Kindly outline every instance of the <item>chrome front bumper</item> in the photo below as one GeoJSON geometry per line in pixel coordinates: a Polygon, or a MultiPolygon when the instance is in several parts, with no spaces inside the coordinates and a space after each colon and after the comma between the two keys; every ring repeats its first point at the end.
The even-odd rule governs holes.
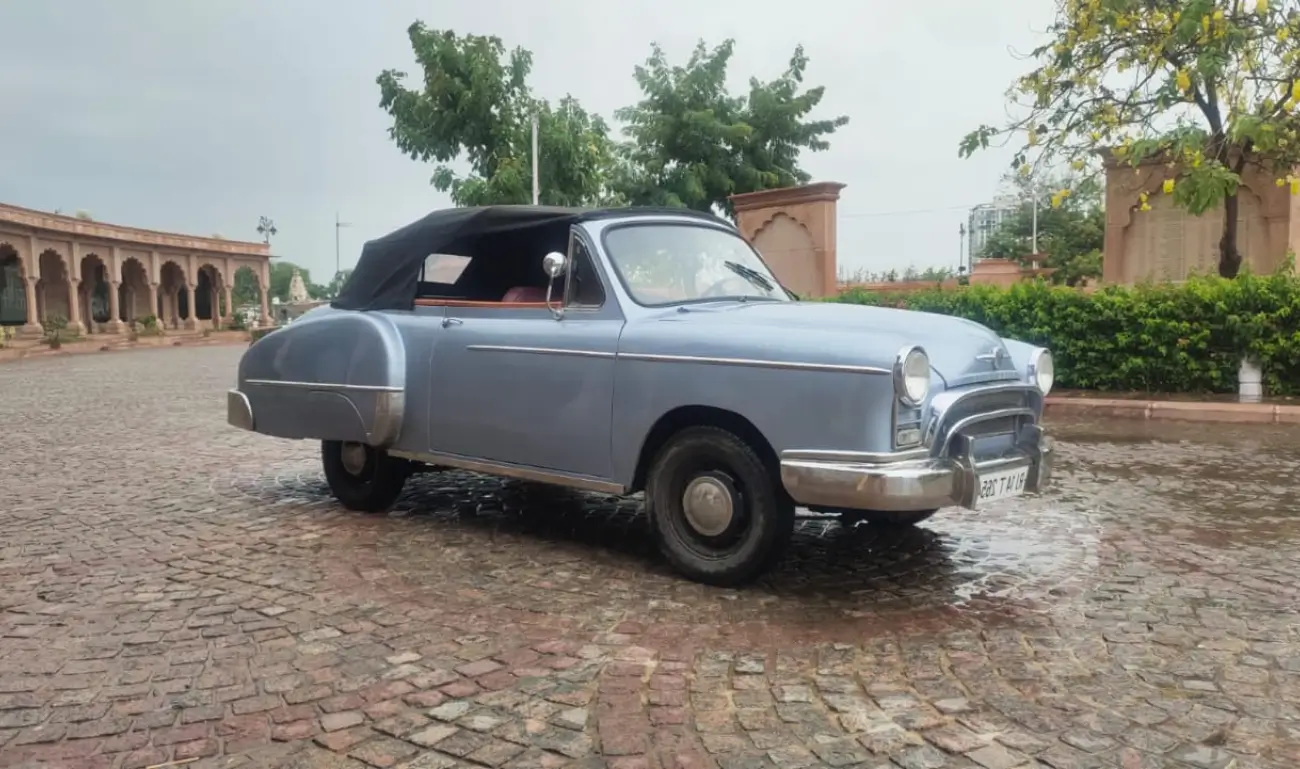
{"type": "Polygon", "coordinates": [[[1052,441],[1039,425],[1028,425],[1018,434],[1014,449],[998,457],[975,459],[967,444],[957,441],[947,457],[931,457],[923,450],[885,454],[804,451],[783,452],[781,459],[781,477],[786,490],[799,505],[815,508],[885,511],[920,511],[952,506],[975,508],[982,475],[1007,470],[1028,467],[1024,491],[1030,493],[1041,491],[1050,479],[1053,451],[1052,441]]]}

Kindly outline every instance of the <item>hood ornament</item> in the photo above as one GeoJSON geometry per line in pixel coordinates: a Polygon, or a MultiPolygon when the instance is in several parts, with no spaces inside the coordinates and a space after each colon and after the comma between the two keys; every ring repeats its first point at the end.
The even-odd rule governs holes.
{"type": "Polygon", "coordinates": [[[1004,347],[1000,345],[996,345],[987,353],[981,354],[976,356],[976,360],[986,360],[991,362],[995,369],[1009,356],[1004,347]]]}

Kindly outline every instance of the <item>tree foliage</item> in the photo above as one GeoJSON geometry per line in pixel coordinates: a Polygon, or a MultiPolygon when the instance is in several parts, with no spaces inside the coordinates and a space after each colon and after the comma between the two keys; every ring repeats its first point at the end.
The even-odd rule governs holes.
{"type": "MultiPolygon", "coordinates": [[[[1041,207],[1037,210],[1038,252],[1044,256],[1043,266],[1053,268],[1052,281],[1075,287],[1087,278],[1100,278],[1105,229],[1105,216],[1100,182],[1094,177],[1074,175],[1061,175],[1042,180],[1044,188],[1056,190],[1060,198],[1055,206],[1041,207]],[[1060,190],[1070,190],[1069,194],[1060,197],[1060,190]]],[[[1006,258],[1026,265],[1033,251],[1034,217],[1034,198],[1038,193],[1024,178],[1014,174],[1010,182],[1016,187],[1019,204],[1015,212],[991,233],[978,257],[1006,258]]]]}
{"type": "Polygon", "coordinates": [[[247,267],[242,267],[235,272],[233,280],[232,293],[232,301],[235,308],[259,304],[260,298],[258,278],[252,269],[247,267]]]}
{"type": "MultiPolygon", "coordinates": [[[[1222,277],[1235,277],[1243,260],[1238,248],[1238,191],[1244,173],[1252,166],[1274,176],[1278,184],[1300,193],[1300,180],[1293,171],[1300,159],[1300,10],[1293,0],[1058,0],[1055,22],[1049,27],[1051,41],[1032,52],[1037,66],[1018,81],[1008,95],[1021,114],[1002,127],[981,126],[963,139],[959,153],[969,155],[999,137],[1023,136],[1024,141],[1013,162],[1029,171],[1033,165],[1065,161],[1082,170],[1099,150],[1123,164],[1172,163],[1177,173],[1157,190],[1144,190],[1138,205],[1146,211],[1151,193],[1170,195],[1173,203],[1197,216],[1222,205],[1225,214],[1218,268],[1222,277]]],[[[1053,201],[1059,203],[1067,193],[1061,191],[1053,201]]]]}
{"type": "Polygon", "coordinates": [[[798,165],[802,150],[822,151],[830,146],[826,138],[849,121],[846,116],[823,120],[808,120],[808,115],[822,102],[825,87],[803,88],[808,59],[801,45],[796,48],[781,76],[767,83],[751,77],[747,96],[731,96],[726,84],[728,66],[736,47],[733,39],[711,49],[700,41],[684,65],[671,66],[663,50],[656,44],[646,62],[635,69],[635,78],[643,94],[641,102],[618,111],[615,116],[626,124],[618,187],[632,204],[680,206],[702,211],[721,210],[732,213],[729,195],[807,183],[811,176],[798,165]]]}
{"type": "Polygon", "coordinates": [[[408,36],[422,72],[417,88],[406,87],[407,73],[387,69],[376,78],[381,92],[380,106],[393,118],[389,134],[400,150],[414,159],[438,163],[431,182],[438,190],[450,193],[455,204],[464,206],[494,203],[530,203],[532,198],[532,116],[537,114],[542,204],[591,205],[606,202],[610,196],[605,186],[614,160],[614,146],[605,120],[584,110],[575,98],[567,96],[554,105],[535,97],[526,82],[532,66],[532,53],[519,47],[508,52],[496,36],[458,35],[454,31],[429,29],[420,21],[408,27],[408,36]],[[449,164],[461,157],[469,162],[469,175],[459,175],[449,164]]]}
{"type": "Polygon", "coordinates": [[[807,182],[810,176],[797,164],[801,151],[826,149],[826,138],[848,119],[810,120],[806,116],[820,104],[825,89],[802,86],[809,58],[797,47],[785,71],[772,82],[751,81],[747,96],[731,96],[725,82],[734,40],[710,49],[700,42],[685,66],[672,66],[659,46],[634,74],[645,98],[616,114],[626,124],[626,142],[615,143],[606,122],[568,95],[554,104],[535,96],[527,83],[534,57],[525,48],[506,49],[500,38],[434,30],[417,21],[407,32],[422,73],[418,87],[407,87],[407,73],[389,69],[379,75],[380,105],[393,118],[389,133],[399,149],[414,159],[438,163],[431,182],[459,205],[531,202],[531,117],[538,114],[540,202],[559,205],[665,205],[731,212],[728,195],[807,182]],[[470,174],[459,175],[450,164],[462,159],[468,162],[470,174]]]}

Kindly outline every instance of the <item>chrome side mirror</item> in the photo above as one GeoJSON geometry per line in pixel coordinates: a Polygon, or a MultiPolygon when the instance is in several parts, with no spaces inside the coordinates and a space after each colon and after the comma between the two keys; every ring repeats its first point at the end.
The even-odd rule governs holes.
{"type": "Polygon", "coordinates": [[[557,320],[562,317],[563,313],[562,301],[559,307],[552,306],[552,294],[554,285],[557,278],[564,274],[567,268],[567,258],[564,254],[557,252],[550,252],[543,258],[543,268],[548,277],[545,301],[547,306],[557,320]]]}

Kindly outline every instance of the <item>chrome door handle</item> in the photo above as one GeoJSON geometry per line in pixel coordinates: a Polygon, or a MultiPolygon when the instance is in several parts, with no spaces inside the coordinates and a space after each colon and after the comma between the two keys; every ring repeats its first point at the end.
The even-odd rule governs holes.
{"type": "Polygon", "coordinates": [[[442,327],[446,328],[453,325],[462,325],[463,321],[457,318],[444,318],[441,323],[442,327]]]}

